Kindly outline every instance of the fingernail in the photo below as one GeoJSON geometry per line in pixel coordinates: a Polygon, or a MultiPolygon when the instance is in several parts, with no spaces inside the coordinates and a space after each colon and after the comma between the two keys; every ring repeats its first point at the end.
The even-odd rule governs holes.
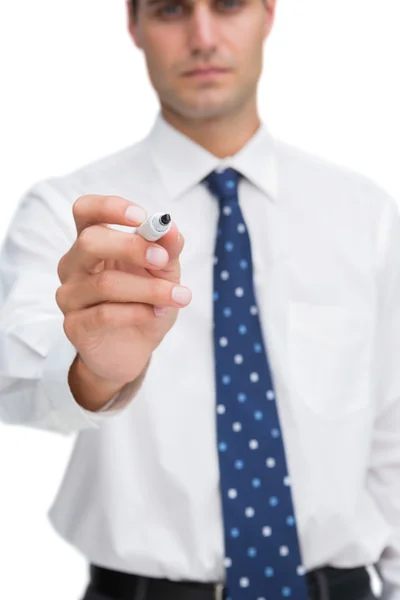
{"type": "Polygon", "coordinates": [[[153,309],[156,316],[159,317],[165,316],[167,312],[167,307],[158,306],[154,306],[153,309]]]}
{"type": "Polygon", "coordinates": [[[148,262],[155,266],[161,266],[165,265],[169,257],[167,252],[164,248],[152,246],[153,247],[149,247],[146,253],[146,258],[148,262]]]}
{"type": "Polygon", "coordinates": [[[126,218],[130,221],[135,223],[136,224],[140,224],[146,219],[147,213],[144,209],[138,206],[133,205],[128,207],[125,213],[126,218]]]}
{"type": "Polygon", "coordinates": [[[182,286],[175,286],[172,291],[172,296],[173,300],[179,304],[183,305],[187,305],[190,302],[192,295],[191,291],[187,288],[182,286]]]}

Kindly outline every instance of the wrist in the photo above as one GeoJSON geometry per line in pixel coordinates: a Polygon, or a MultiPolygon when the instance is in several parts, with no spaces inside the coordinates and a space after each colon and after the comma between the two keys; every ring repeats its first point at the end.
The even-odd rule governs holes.
{"type": "Polygon", "coordinates": [[[75,400],[81,407],[87,410],[95,412],[100,410],[109,403],[112,398],[121,391],[124,386],[123,384],[114,382],[101,378],[90,370],[83,361],[78,353],[70,368],[68,376],[68,383],[75,400]]]}

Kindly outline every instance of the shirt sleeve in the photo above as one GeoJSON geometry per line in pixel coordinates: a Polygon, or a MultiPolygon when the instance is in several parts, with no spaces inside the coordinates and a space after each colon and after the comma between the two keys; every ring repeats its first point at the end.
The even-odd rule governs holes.
{"type": "Polygon", "coordinates": [[[377,375],[377,408],[373,432],[373,437],[367,483],[370,491],[392,531],[391,539],[381,557],[378,565],[384,582],[384,600],[400,600],[400,221],[399,210],[394,200],[387,204],[380,226],[379,234],[380,258],[378,281],[378,326],[376,334],[376,342],[375,367],[377,375]]]}
{"type": "Polygon", "coordinates": [[[105,421],[118,414],[128,405],[131,398],[130,383],[100,411],[93,412],[83,409],[75,400],[68,385],[68,372],[76,354],[76,349],[66,337],[63,327],[63,315],[55,300],[56,291],[60,284],[57,272],[58,262],[74,242],[76,235],[71,203],[49,179],[37,184],[23,196],[17,207],[7,231],[0,251],[0,420],[6,423],[54,431],[66,435],[84,429],[97,428],[105,421]]]}

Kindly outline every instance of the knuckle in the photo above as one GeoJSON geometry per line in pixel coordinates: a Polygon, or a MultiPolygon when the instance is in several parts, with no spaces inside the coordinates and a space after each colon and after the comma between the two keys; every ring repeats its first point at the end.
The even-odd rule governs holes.
{"type": "Polygon", "coordinates": [[[62,284],[63,282],[64,272],[65,254],[60,260],[57,267],[57,274],[59,279],[62,284]]]}
{"type": "Polygon", "coordinates": [[[64,312],[65,304],[65,287],[66,286],[62,285],[61,286],[57,288],[55,295],[56,302],[59,308],[64,312]]]}
{"type": "Polygon", "coordinates": [[[76,336],[77,322],[77,318],[75,313],[70,313],[64,317],[63,326],[64,332],[69,340],[70,340],[72,343],[76,336]]]}
{"type": "Polygon", "coordinates": [[[94,253],[96,232],[93,227],[88,227],[82,231],[78,237],[77,242],[78,250],[90,255],[94,253]]]}

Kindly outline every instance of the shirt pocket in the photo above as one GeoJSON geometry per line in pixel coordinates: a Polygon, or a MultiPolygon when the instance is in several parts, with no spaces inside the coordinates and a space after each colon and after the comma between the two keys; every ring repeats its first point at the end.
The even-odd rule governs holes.
{"type": "Polygon", "coordinates": [[[303,402],[315,413],[325,419],[341,419],[365,407],[368,403],[370,391],[371,363],[371,329],[368,315],[346,307],[336,306],[325,306],[294,302],[289,305],[288,351],[290,384],[294,403],[303,402]]]}

